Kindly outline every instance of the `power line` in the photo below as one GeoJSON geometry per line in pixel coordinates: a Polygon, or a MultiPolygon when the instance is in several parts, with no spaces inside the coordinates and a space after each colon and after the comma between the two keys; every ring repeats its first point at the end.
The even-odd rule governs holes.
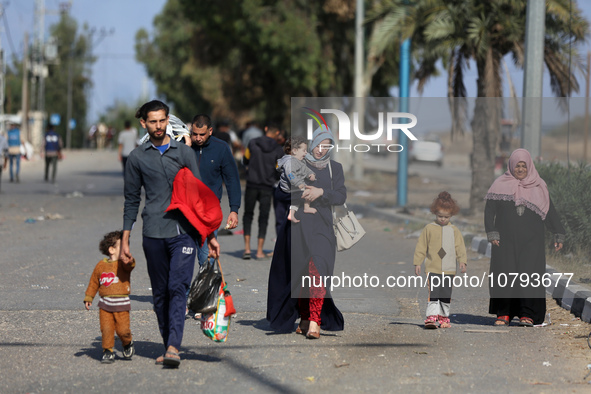
{"type": "Polygon", "coordinates": [[[16,53],[12,39],[9,25],[6,18],[6,12],[3,12],[2,16],[3,18],[6,31],[6,33],[11,50],[13,56],[16,56],[16,53]]]}

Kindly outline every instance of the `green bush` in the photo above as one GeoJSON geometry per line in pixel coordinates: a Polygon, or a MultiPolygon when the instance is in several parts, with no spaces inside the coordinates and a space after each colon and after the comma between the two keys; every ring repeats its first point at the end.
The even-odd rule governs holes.
{"type": "Polygon", "coordinates": [[[566,230],[565,252],[583,253],[591,257],[591,166],[581,163],[577,166],[566,167],[558,163],[544,163],[536,166],[537,170],[548,186],[550,196],[566,230]]]}

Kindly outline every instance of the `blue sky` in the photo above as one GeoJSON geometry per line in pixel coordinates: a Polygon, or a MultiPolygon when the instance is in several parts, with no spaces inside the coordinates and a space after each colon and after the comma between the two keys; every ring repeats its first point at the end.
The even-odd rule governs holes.
{"type": "MultiPolygon", "coordinates": [[[[114,31],[99,42],[94,49],[97,60],[93,68],[92,76],[94,83],[90,105],[89,122],[95,121],[103,110],[117,100],[134,104],[145,90],[150,98],[155,96],[155,87],[148,79],[144,67],[135,60],[135,34],[141,27],[151,31],[153,19],[162,10],[166,0],[72,0],[71,15],[78,21],[80,28],[85,24],[97,30],[114,31]]],[[[5,8],[8,30],[5,23],[0,24],[0,40],[9,60],[13,46],[20,59],[23,52],[24,34],[26,30],[30,37],[34,34],[35,8],[35,0],[12,0],[5,8]],[[11,47],[9,34],[12,42],[11,47]]],[[[45,20],[46,29],[59,20],[60,3],[68,3],[68,0],[45,0],[46,15],[45,20]]],[[[96,42],[99,34],[95,34],[96,42]]]]}
{"type": "MultiPolygon", "coordinates": [[[[94,83],[90,105],[89,122],[95,121],[100,113],[116,100],[133,103],[145,92],[150,98],[155,96],[155,85],[148,79],[144,67],[135,60],[134,42],[136,32],[142,27],[152,32],[152,23],[155,16],[160,13],[166,1],[162,0],[71,0],[71,13],[81,26],[85,23],[98,30],[114,31],[100,41],[94,50],[97,60],[93,68],[92,76],[94,83]]],[[[4,2],[6,18],[0,25],[0,40],[9,60],[14,50],[19,58],[22,56],[24,34],[26,30],[32,37],[34,30],[35,0],[13,0],[8,3],[4,2]]],[[[422,97],[446,97],[446,76],[428,82],[422,97]]],[[[52,24],[58,22],[60,5],[70,0],[45,0],[46,15],[45,20],[46,29],[52,24]]],[[[507,59],[510,73],[518,95],[520,95],[523,87],[523,72],[512,67],[511,60],[507,59]]],[[[476,93],[476,71],[474,67],[465,72],[469,97],[474,97],[476,93]]],[[[586,17],[591,21],[591,0],[579,0],[578,3],[586,17]]],[[[548,77],[545,73],[543,93],[545,97],[552,97],[548,77]]],[[[580,76],[581,91],[577,96],[585,96],[585,80],[580,76]]],[[[591,45],[587,45],[579,50],[584,59],[591,45]]],[[[418,97],[416,85],[411,88],[411,97],[418,97]]],[[[505,80],[504,92],[507,97],[509,90],[505,80]]]]}

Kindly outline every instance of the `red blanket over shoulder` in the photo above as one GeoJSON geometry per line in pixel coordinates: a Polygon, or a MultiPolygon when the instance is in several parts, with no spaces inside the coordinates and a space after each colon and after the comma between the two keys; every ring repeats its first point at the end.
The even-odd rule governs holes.
{"type": "Polygon", "coordinates": [[[217,197],[201,180],[197,179],[189,169],[185,167],[178,172],[173,183],[173,189],[170,206],[165,211],[170,211],[174,209],[179,209],[201,236],[202,246],[208,235],[218,229],[223,219],[223,214],[221,209],[220,202],[217,197]]]}

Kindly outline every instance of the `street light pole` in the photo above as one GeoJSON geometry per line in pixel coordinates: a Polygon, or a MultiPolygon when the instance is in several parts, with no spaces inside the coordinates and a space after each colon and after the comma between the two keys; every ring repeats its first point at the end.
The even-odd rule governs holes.
{"type": "Polygon", "coordinates": [[[72,49],[70,48],[68,59],[68,65],[67,88],[67,103],[66,126],[66,146],[68,150],[71,149],[71,136],[72,132],[71,128],[72,110],[72,86],[73,82],[72,71],[72,61],[73,63],[72,56],[72,49]]]}
{"type": "MultiPolygon", "coordinates": [[[[2,48],[1,41],[0,42],[0,99],[0,115],[4,114],[5,89],[5,72],[6,68],[5,65],[4,52],[2,48]]],[[[0,133],[4,133],[4,123],[3,120],[0,124],[0,133]]],[[[0,17],[4,16],[3,15],[4,10],[2,4],[0,4],[0,17]]]]}
{"type": "Polygon", "coordinates": [[[22,86],[21,111],[22,112],[21,119],[21,131],[25,137],[27,141],[31,141],[29,126],[29,99],[28,80],[29,76],[28,73],[29,69],[28,52],[28,34],[29,33],[25,32],[24,37],[24,43],[22,73],[23,73],[22,86]]]}
{"type": "Polygon", "coordinates": [[[523,111],[523,126],[522,131],[521,146],[528,150],[534,160],[540,158],[541,152],[541,120],[542,88],[544,45],[545,19],[545,12],[546,2],[538,0],[527,0],[526,17],[525,54],[523,98],[524,96],[523,111]]]}
{"type": "MultiPolygon", "coordinates": [[[[364,34],[363,30],[364,8],[364,0],[357,0],[356,5],[356,19],[355,23],[356,29],[355,54],[355,68],[354,93],[355,97],[354,106],[358,115],[358,124],[360,132],[363,132],[364,128],[365,110],[365,98],[363,92],[363,80],[364,66],[363,62],[364,58],[364,34]]],[[[355,180],[359,180],[363,179],[364,168],[363,167],[363,154],[356,153],[354,161],[354,166],[353,171],[355,180]]]]}

